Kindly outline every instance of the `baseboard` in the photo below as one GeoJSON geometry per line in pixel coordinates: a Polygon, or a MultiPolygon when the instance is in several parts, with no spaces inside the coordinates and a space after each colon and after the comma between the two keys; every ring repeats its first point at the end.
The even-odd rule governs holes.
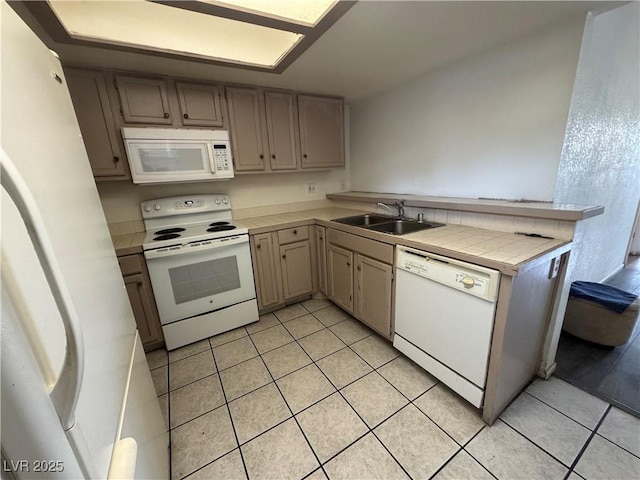
{"type": "Polygon", "coordinates": [[[624,264],[619,265],[616,269],[599,282],[600,283],[604,283],[609,280],[618,273],[624,269],[624,264]]]}
{"type": "Polygon", "coordinates": [[[557,366],[557,365],[555,361],[545,369],[542,365],[537,373],[538,377],[548,380],[555,371],[557,366]]]}

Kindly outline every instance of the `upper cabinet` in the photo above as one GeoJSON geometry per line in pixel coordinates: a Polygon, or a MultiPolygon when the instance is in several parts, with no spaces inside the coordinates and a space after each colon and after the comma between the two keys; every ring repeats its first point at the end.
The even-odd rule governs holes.
{"type": "Polygon", "coordinates": [[[220,87],[217,85],[211,85],[187,83],[178,81],[176,87],[180,108],[181,124],[187,126],[223,127],[224,123],[224,118],[220,98],[220,87]]]}
{"type": "Polygon", "coordinates": [[[75,110],[94,177],[101,179],[123,179],[130,178],[127,166],[127,161],[124,156],[109,99],[106,81],[102,72],[67,68],[65,74],[75,110]]]}
{"type": "Polygon", "coordinates": [[[108,71],[97,71],[68,68],[69,88],[96,180],[131,179],[121,136],[121,127],[129,125],[144,126],[164,126],[176,128],[215,128],[228,129],[230,133],[235,172],[239,174],[291,172],[345,167],[343,99],[303,94],[285,90],[192,81],[167,77],[156,77],[108,71]]]}
{"type": "Polygon", "coordinates": [[[290,92],[263,90],[258,88],[227,86],[226,94],[235,165],[237,173],[246,172],[289,171],[298,169],[297,119],[294,94],[290,92]]]}
{"type": "Polygon", "coordinates": [[[259,90],[253,88],[237,87],[226,87],[226,96],[229,115],[229,122],[235,168],[235,172],[254,172],[265,171],[265,153],[267,148],[263,124],[262,103],[259,90]]]}
{"type": "Polygon", "coordinates": [[[289,92],[264,91],[264,99],[269,151],[269,163],[271,170],[276,171],[296,169],[299,155],[297,137],[297,119],[294,94],[289,92]]]}
{"type": "Polygon", "coordinates": [[[344,126],[343,103],[342,99],[307,95],[298,95],[298,105],[300,132],[300,144],[302,157],[300,166],[304,169],[329,168],[344,167],[344,126]]]}
{"type": "Polygon", "coordinates": [[[118,93],[124,123],[171,125],[172,121],[169,104],[167,82],[161,78],[143,78],[120,75],[116,75],[115,82],[118,93]]]}

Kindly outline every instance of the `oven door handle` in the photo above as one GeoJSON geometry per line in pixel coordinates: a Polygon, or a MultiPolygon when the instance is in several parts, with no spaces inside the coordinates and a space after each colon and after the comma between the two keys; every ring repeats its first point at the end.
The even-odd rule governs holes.
{"type": "Polygon", "coordinates": [[[215,250],[249,242],[248,235],[241,235],[233,237],[228,237],[220,239],[211,240],[204,242],[193,242],[180,245],[145,251],[144,255],[146,259],[151,259],[201,252],[205,250],[215,250]]]}

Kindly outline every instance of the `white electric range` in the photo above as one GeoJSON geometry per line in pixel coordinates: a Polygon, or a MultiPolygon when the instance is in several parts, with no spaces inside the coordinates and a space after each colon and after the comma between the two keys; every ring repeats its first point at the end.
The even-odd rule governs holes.
{"type": "Polygon", "coordinates": [[[143,244],[143,248],[159,313],[167,348],[171,350],[259,320],[249,242],[248,230],[232,222],[230,197],[223,195],[195,195],[159,199],[142,202],[141,209],[147,233],[143,244]]]}

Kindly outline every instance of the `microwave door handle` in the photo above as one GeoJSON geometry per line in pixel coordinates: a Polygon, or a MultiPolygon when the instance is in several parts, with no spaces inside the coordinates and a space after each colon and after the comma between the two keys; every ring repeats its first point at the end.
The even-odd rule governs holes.
{"type": "Polygon", "coordinates": [[[212,147],[212,142],[206,142],[206,147],[209,159],[210,164],[210,168],[212,176],[217,176],[216,164],[215,163],[214,150],[212,147]]]}
{"type": "Polygon", "coordinates": [[[73,428],[76,422],[75,411],[81,387],[84,365],[83,339],[79,319],[56,257],[44,223],[34,199],[27,185],[15,166],[3,149],[0,149],[0,182],[15,204],[23,220],[61,317],[64,326],[67,345],[61,372],[49,394],[60,419],[63,429],[68,432],[73,428]]]}

